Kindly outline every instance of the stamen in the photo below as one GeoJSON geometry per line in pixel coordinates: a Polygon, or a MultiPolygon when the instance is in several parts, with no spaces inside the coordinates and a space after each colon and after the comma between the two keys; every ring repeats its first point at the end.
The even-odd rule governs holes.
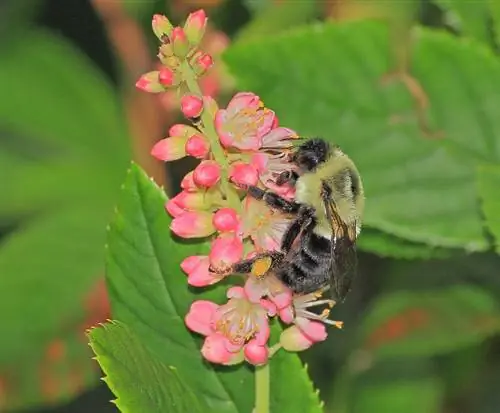
{"type": "Polygon", "coordinates": [[[325,304],[329,306],[329,308],[333,308],[336,303],[334,300],[328,299],[323,299],[325,300],[320,300],[309,302],[304,303],[301,307],[304,308],[309,308],[322,305],[326,305],[325,304]]]}

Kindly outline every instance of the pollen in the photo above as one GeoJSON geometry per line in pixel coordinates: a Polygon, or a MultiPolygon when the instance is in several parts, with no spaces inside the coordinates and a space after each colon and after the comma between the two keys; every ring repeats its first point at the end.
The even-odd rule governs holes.
{"type": "Polygon", "coordinates": [[[268,272],[270,268],[272,263],[272,259],[269,257],[264,257],[262,258],[257,260],[253,265],[251,270],[251,274],[259,278],[263,277],[268,272]]]}

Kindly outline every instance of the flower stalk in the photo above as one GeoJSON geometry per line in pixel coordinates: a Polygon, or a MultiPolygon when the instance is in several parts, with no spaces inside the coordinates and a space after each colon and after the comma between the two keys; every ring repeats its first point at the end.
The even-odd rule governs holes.
{"type": "Polygon", "coordinates": [[[270,369],[269,364],[261,366],[257,366],[255,370],[255,408],[254,413],[270,413],[270,369]]]}
{"type": "MultiPolygon", "coordinates": [[[[220,143],[213,121],[215,114],[211,113],[211,109],[207,103],[207,99],[203,99],[203,110],[200,117],[204,134],[208,137],[214,160],[221,166],[221,183],[223,192],[228,202],[228,206],[238,211],[240,208],[240,201],[236,192],[230,185],[228,179],[229,164],[220,143]]],[[[183,78],[189,91],[194,94],[201,97],[202,95],[201,89],[198,83],[196,74],[187,60],[182,65],[183,78]]]]}

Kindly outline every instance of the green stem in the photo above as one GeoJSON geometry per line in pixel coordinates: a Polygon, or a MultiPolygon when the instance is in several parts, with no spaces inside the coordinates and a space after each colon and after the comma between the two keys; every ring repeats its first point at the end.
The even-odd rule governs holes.
{"type": "Polygon", "coordinates": [[[255,408],[253,413],[269,413],[270,409],[270,369],[269,364],[261,366],[256,367],[255,372],[255,408]]]}
{"type": "MultiPolygon", "coordinates": [[[[221,183],[223,192],[227,199],[229,206],[238,211],[240,210],[240,201],[235,189],[230,186],[228,178],[229,165],[223,149],[220,143],[218,135],[215,129],[214,120],[214,115],[204,100],[204,108],[201,115],[201,118],[205,135],[209,138],[210,146],[215,161],[221,166],[221,183]]],[[[198,83],[196,75],[186,59],[182,66],[183,77],[190,92],[202,98],[203,95],[198,83]]]]}

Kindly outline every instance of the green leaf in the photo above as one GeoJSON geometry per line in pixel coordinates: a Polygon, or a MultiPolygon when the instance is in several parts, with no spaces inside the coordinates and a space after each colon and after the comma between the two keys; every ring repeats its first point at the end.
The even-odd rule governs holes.
{"type": "Polygon", "coordinates": [[[358,246],[361,250],[374,253],[383,257],[390,257],[402,259],[417,259],[444,258],[452,254],[452,250],[442,248],[434,247],[421,243],[412,242],[371,228],[364,228],[357,242],[358,246]]]}
{"type": "MultiPolygon", "coordinates": [[[[373,412],[396,413],[404,412],[407,413],[438,413],[442,411],[443,396],[444,390],[441,380],[434,376],[412,377],[400,377],[393,375],[392,377],[383,379],[378,376],[372,377],[371,381],[366,381],[360,388],[353,389],[354,397],[351,413],[369,413],[373,412]]],[[[399,364],[404,364],[404,362],[399,361],[399,364]]]]}
{"type": "Polygon", "coordinates": [[[241,89],[250,90],[260,95],[268,107],[276,111],[282,125],[293,128],[305,136],[323,136],[338,143],[356,163],[363,177],[366,194],[365,225],[414,242],[444,247],[462,247],[472,250],[485,250],[488,245],[483,236],[481,218],[478,212],[475,182],[475,163],[479,160],[500,161],[500,146],[496,138],[500,133],[500,119],[495,111],[500,105],[500,96],[491,88],[491,84],[500,84],[500,63],[487,48],[445,34],[422,29],[417,30],[412,61],[412,72],[421,83],[430,100],[429,118],[434,131],[444,131],[444,139],[431,139],[424,136],[417,124],[413,101],[407,89],[399,83],[382,87],[381,78],[391,69],[387,57],[389,47],[387,29],[381,22],[362,21],[349,23],[317,25],[288,34],[266,39],[265,44],[257,41],[232,47],[227,51],[225,58],[241,89]]]}
{"type": "Polygon", "coordinates": [[[476,0],[472,2],[461,0],[436,0],[436,3],[439,5],[449,14],[448,19],[453,26],[459,25],[458,26],[459,31],[480,41],[491,44],[491,35],[489,29],[489,19],[490,13],[488,0],[476,0]]]}
{"type": "Polygon", "coordinates": [[[96,358],[106,375],[105,381],[117,398],[115,403],[122,413],[146,412],[151,413],[162,413],[168,411],[169,413],[206,412],[206,407],[190,388],[179,377],[174,367],[168,366],[155,359],[151,353],[144,347],[138,335],[122,323],[114,322],[105,324],[101,327],[92,329],[89,333],[90,343],[97,357],[96,358]]]}
{"type": "MultiPolygon", "coordinates": [[[[5,99],[0,99],[0,129],[4,137],[0,144],[0,175],[10,177],[3,181],[0,197],[0,218],[3,222],[16,224],[2,239],[0,255],[0,313],[10,315],[2,321],[2,338],[0,346],[0,370],[13,361],[22,364],[32,354],[38,354],[50,340],[67,334],[67,327],[79,324],[84,316],[84,299],[97,280],[103,276],[106,227],[128,163],[127,134],[123,117],[115,93],[96,68],[81,54],[59,37],[37,30],[21,32],[0,50],[0,88],[5,99]]],[[[83,354],[83,363],[90,363],[83,354]]]]}
{"type": "Polygon", "coordinates": [[[463,285],[444,289],[416,292],[400,291],[380,296],[373,304],[361,326],[360,339],[361,347],[379,357],[393,357],[428,356],[445,353],[481,342],[491,335],[497,334],[500,330],[499,308],[493,296],[483,290],[463,285]]]}
{"type": "Polygon", "coordinates": [[[478,169],[478,188],[482,203],[482,209],[486,222],[486,226],[495,238],[497,251],[500,253],[500,219],[499,215],[500,207],[500,196],[499,192],[500,186],[500,166],[488,165],[480,165],[478,169]]]}
{"type": "Polygon", "coordinates": [[[498,46],[500,45],[500,4],[498,1],[494,0],[489,0],[489,4],[492,18],[493,22],[493,31],[497,47],[498,46]]]}
{"type": "Polygon", "coordinates": [[[259,5],[255,15],[237,34],[236,42],[244,42],[260,38],[266,39],[271,35],[287,31],[301,25],[314,20],[319,14],[321,4],[316,0],[310,0],[308,1],[274,2],[263,5],[259,5]]]}
{"type": "MultiPolygon", "coordinates": [[[[245,366],[233,367],[215,367],[203,361],[199,350],[201,342],[199,337],[188,332],[183,319],[195,299],[210,299],[221,304],[225,301],[223,284],[201,294],[187,287],[186,276],[180,271],[179,264],[186,256],[206,254],[207,244],[192,242],[182,242],[172,238],[169,228],[171,219],[163,208],[167,196],[136,166],[132,166],[125,183],[117,213],[110,227],[108,239],[107,278],[113,311],[113,317],[129,325],[140,337],[145,346],[166,365],[176,367],[181,378],[194,392],[204,399],[210,409],[219,412],[251,412],[254,401],[254,378],[251,370],[245,366]]],[[[290,412],[320,412],[319,403],[297,355],[284,353],[276,356],[271,363],[273,393],[272,408],[290,412]]]]}

